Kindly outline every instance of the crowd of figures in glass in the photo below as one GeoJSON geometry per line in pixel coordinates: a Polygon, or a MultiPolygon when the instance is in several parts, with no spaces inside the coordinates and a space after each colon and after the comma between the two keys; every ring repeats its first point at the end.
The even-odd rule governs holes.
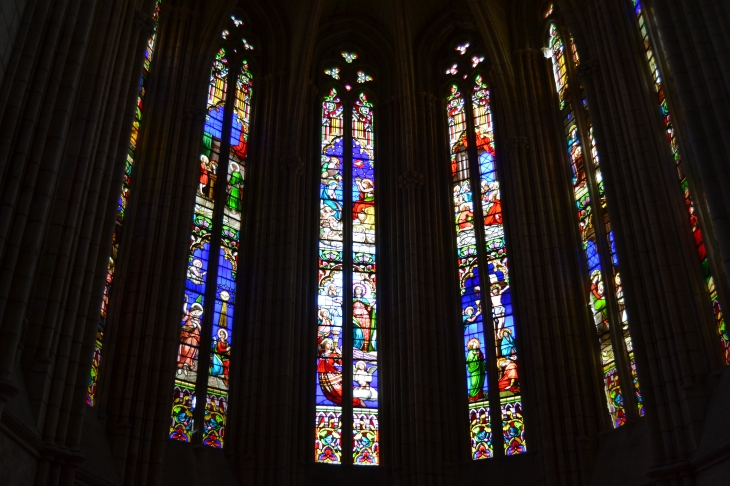
{"type": "MultiPolygon", "coordinates": [[[[483,459],[494,456],[494,447],[503,442],[506,456],[526,452],[522,411],[515,323],[513,318],[508,261],[499,184],[495,163],[494,130],[488,89],[481,75],[467,76],[468,69],[456,62],[445,73],[470,79],[471,99],[465,99],[458,84],[452,84],[447,99],[447,109],[457,253],[465,352],[472,459],[483,459]],[[493,435],[495,417],[501,417],[502,440],[493,435]],[[497,393],[490,394],[490,385],[496,387],[497,393]],[[472,120],[467,116],[471,106],[472,120]],[[499,399],[499,413],[495,408],[499,399]],[[475,172],[472,164],[478,164],[475,172]],[[479,271],[486,268],[486,274],[479,271]]],[[[468,43],[456,46],[459,55],[465,55],[469,47],[468,43]]],[[[472,69],[485,58],[472,55],[472,69]]]]}
{"type": "MultiPolygon", "coordinates": [[[[233,32],[226,30],[221,37],[229,41],[217,54],[211,71],[202,152],[199,159],[200,173],[197,187],[181,323],[170,431],[171,439],[190,442],[195,429],[200,430],[202,443],[206,446],[221,448],[225,443],[232,336],[236,302],[236,283],[240,238],[245,164],[249,132],[252,76],[246,61],[240,59],[240,51],[253,49],[245,39],[238,39],[233,32]],[[196,418],[197,393],[205,390],[205,409],[196,418]],[[235,91],[229,95],[229,81],[232,76],[235,80],[235,91]],[[208,357],[207,369],[201,368],[200,357],[208,357]],[[202,350],[203,343],[209,343],[209,349],[202,350]],[[201,420],[200,428],[195,426],[195,420],[201,420]]],[[[240,28],[244,23],[233,16],[233,29],[240,28]]]]}
{"type": "Polygon", "coordinates": [[[87,404],[91,406],[95,405],[97,401],[97,389],[104,337],[109,307],[109,300],[113,283],[120,242],[129,199],[135,158],[143,112],[147,81],[149,75],[156,42],[159,13],[161,0],[158,0],[153,16],[154,24],[154,31],[149,39],[145,50],[143,68],[139,83],[136,108],[127,153],[121,191],[118,201],[115,229],[112,237],[111,254],[109,258],[105,287],[104,288],[90,376],[87,391],[87,404]]]}
{"type": "Polygon", "coordinates": [[[665,95],[663,82],[658,63],[655,58],[647,24],[643,14],[642,4],[641,0],[632,0],[633,5],[648,65],[651,73],[658,102],[666,131],[666,136],[673,157],[677,175],[684,197],[688,221],[690,225],[697,254],[700,261],[707,290],[710,298],[724,361],[726,364],[730,364],[730,331],[727,326],[721,308],[718,291],[715,285],[709,258],[705,244],[700,221],[700,216],[695,206],[684,170],[673,119],[670,115],[669,109],[665,95]]]}
{"type": "Polygon", "coordinates": [[[351,400],[353,417],[352,430],[353,463],[359,465],[374,465],[379,463],[378,386],[375,256],[375,191],[373,136],[373,106],[362,92],[352,103],[351,117],[346,117],[345,105],[335,87],[323,98],[322,109],[319,258],[316,413],[315,436],[315,461],[326,463],[342,463],[343,400],[351,400]],[[345,344],[343,331],[351,328],[352,362],[345,364],[342,348],[345,344]],[[344,390],[343,373],[352,372],[352,391],[344,390]],[[351,151],[348,155],[344,149],[348,136],[351,141],[351,151]],[[345,122],[351,118],[350,132],[346,133],[345,122]],[[345,292],[345,282],[350,282],[352,292],[345,292]],[[353,249],[344,249],[348,240],[353,249]],[[351,298],[349,307],[344,301],[351,298]]]}
{"type": "Polygon", "coordinates": [[[631,379],[638,414],[643,415],[644,411],[635,364],[633,349],[620,275],[613,231],[611,227],[599,158],[590,118],[589,108],[582,85],[570,86],[569,62],[573,70],[581,63],[574,41],[569,37],[570,58],[566,55],[564,42],[555,24],[550,24],[549,44],[552,60],[554,78],[566,135],[568,156],[571,164],[573,189],[579,230],[586,261],[588,295],[589,303],[598,335],[607,404],[614,428],[627,423],[626,406],[620,378],[617,353],[625,353],[628,365],[626,377],[631,379]],[[611,321],[621,323],[618,338],[612,333],[611,321]],[[590,148],[589,158],[584,155],[584,140],[590,148]],[[606,282],[606,267],[611,280],[606,282]],[[578,100],[577,112],[574,106],[574,99],[578,100]]]}

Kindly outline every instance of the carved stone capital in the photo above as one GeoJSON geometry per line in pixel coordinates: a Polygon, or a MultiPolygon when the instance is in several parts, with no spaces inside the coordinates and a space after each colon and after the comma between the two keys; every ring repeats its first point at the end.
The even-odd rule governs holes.
{"type": "Polygon", "coordinates": [[[592,80],[594,76],[598,74],[599,70],[597,62],[594,60],[589,60],[587,61],[583,61],[577,68],[577,73],[580,80],[584,85],[588,81],[592,80]]]}
{"type": "Polygon", "coordinates": [[[408,190],[416,188],[423,185],[424,179],[424,175],[413,170],[407,170],[406,172],[402,173],[399,177],[398,183],[400,188],[408,190]]]}
{"type": "Polygon", "coordinates": [[[300,174],[304,167],[304,164],[300,156],[296,155],[293,155],[280,158],[278,167],[280,171],[291,174],[296,175],[300,174]]]}
{"type": "Polygon", "coordinates": [[[147,38],[152,36],[155,31],[156,23],[153,18],[150,17],[145,13],[137,9],[134,13],[134,26],[141,34],[147,38]]]}
{"type": "Polygon", "coordinates": [[[507,150],[509,154],[518,154],[521,150],[526,151],[529,147],[529,143],[527,137],[512,137],[507,140],[507,150]]]}

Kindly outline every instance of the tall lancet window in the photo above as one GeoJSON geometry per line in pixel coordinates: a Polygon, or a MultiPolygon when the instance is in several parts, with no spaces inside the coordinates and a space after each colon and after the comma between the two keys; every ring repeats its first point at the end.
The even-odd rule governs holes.
{"type": "Polygon", "coordinates": [[[374,150],[374,105],[363,86],[374,79],[360,63],[356,52],[342,51],[339,60],[332,60],[324,70],[328,87],[322,99],[321,165],[320,186],[319,261],[317,310],[316,396],[314,438],[314,456],[316,463],[352,463],[356,465],[377,465],[380,461],[378,412],[379,390],[377,324],[375,169],[374,150]]]}
{"type": "Polygon", "coordinates": [[[671,116],[665,94],[660,68],[653,49],[646,18],[642,7],[643,2],[639,0],[631,0],[642,41],[648,67],[651,74],[657,98],[657,102],[666,132],[666,136],[681,189],[684,195],[688,221],[691,228],[698,257],[700,261],[716,324],[721,348],[725,363],[730,365],[730,336],[723,316],[718,293],[713,277],[709,258],[703,237],[699,212],[695,206],[686,175],[684,171],[681,154],[673,119],[671,116]]]}
{"type": "Polygon", "coordinates": [[[227,423],[230,361],[236,353],[232,345],[237,304],[237,275],[243,202],[243,188],[248,145],[253,77],[248,63],[253,47],[244,37],[243,22],[233,15],[229,26],[222,34],[222,41],[211,70],[201,154],[199,158],[200,175],[197,186],[185,288],[180,325],[180,335],[170,423],[170,438],[178,441],[201,443],[206,446],[220,448],[225,444],[227,423]]]}
{"type": "Polygon", "coordinates": [[[94,406],[97,402],[97,389],[107,317],[109,302],[115,271],[126,211],[132,183],[132,175],[143,112],[146,89],[156,42],[159,11],[161,0],[157,0],[156,8],[153,15],[154,25],[154,31],[148,41],[144,56],[143,70],[140,78],[136,110],[129,142],[124,175],[121,191],[118,202],[116,222],[112,240],[112,250],[109,258],[107,274],[100,313],[90,376],[87,392],[87,405],[94,406]]]}
{"type": "Polygon", "coordinates": [[[508,256],[498,174],[495,161],[496,151],[489,89],[479,68],[485,57],[467,41],[454,46],[455,55],[443,71],[448,78],[447,113],[456,244],[466,376],[466,382],[472,458],[476,460],[496,456],[526,453],[525,428],[522,412],[518,344],[518,331],[513,317],[508,256]]]}
{"type": "Polygon", "coordinates": [[[565,34],[570,49],[567,53],[563,36],[554,23],[550,23],[548,36],[549,52],[552,59],[554,79],[564,125],[566,145],[571,169],[573,192],[578,226],[585,259],[584,264],[586,294],[598,337],[601,363],[608,410],[614,427],[624,425],[629,417],[643,416],[644,412],[640,391],[619,269],[619,261],[608,213],[608,204],[604,188],[597,145],[594,137],[587,100],[582,86],[577,80],[576,69],[581,61],[571,35],[565,34]],[[584,146],[590,151],[586,156],[584,146]]]}

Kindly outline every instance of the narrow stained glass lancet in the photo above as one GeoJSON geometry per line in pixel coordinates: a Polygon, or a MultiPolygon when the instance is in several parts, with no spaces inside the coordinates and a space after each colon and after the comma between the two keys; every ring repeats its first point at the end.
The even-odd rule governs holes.
{"type": "Polygon", "coordinates": [[[614,239],[608,215],[608,206],[600,166],[600,161],[591,123],[589,109],[582,86],[569,84],[568,63],[572,61],[574,69],[579,63],[578,50],[570,37],[571,57],[566,56],[565,45],[556,27],[553,23],[550,27],[549,45],[552,55],[554,78],[566,135],[568,155],[571,164],[573,190],[581,239],[586,261],[588,299],[598,335],[607,404],[613,426],[618,427],[626,423],[627,417],[616,353],[626,353],[631,376],[624,376],[633,383],[638,414],[643,416],[644,410],[635,369],[633,350],[619,271],[614,239]],[[617,339],[611,332],[612,319],[621,325],[622,340],[617,339]],[[585,157],[583,140],[590,146],[590,157],[585,157]],[[577,112],[572,101],[578,97],[577,112]],[[612,281],[605,281],[607,270],[612,281]],[[582,129],[588,135],[584,138],[581,133],[582,129]]]}
{"type": "Polygon", "coordinates": [[[200,370],[198,358],[205,304],[205,293],[210,263],[210,248],[213,224],[219,162],[224,120],[225,104],[228,86],[229,67],[225,49],[221,49],[217,54],[211,71],[206,118],[203,137],[203,149],[200,158],[200,174],[195,203],[182,319],[172,413],[171,438],[187,442],[191,441],[194,424],[193,415],[196,405],[196,385],[200,370]]]}
{"type": "Polygon", "coordinates": [[[238,38],[243,22],[232,16],[233,26],[223,32],[222,38],[227,41],[217,54],[212,67],[208,89],[207,115],[204,126],[199,181],[197,186],[182,316],[171,418],[170,439],[188,442],[196,440],[196,429],[203,445],[219,449],[225,445],[228,407],[229,374],[237,297],[236,286],[241,238],[244,183],[248,145],[253,78],[246,60],[241,60],[240,53],[252,49],[247,40],[238,38]],[[204,410],[197,410],[197,394],[205,392],[204,410]],[[200,363],[201,355],[210,357],[208,363],[200,363]],[[235,80],[231,91],[231,79],[235,80]]]}
{"type": "Polygon", "coordinates": [[[353,244],[352,255],[353,261],[352,274],[353,290],[352,305],[353,347],[353,463],[357,465],[376,465],[379,461],[378,388],[376,286],[376,261],[375,193],[373,107],[364,93],[360,93],[352,109],[352,235],[353,244]]]}
{"type": "Polygon", "coordinates": [[[242,200],[250,121],[250,103],[252,92],[253,78],[245,61],[237,79],[233,110],[231,114],[231,123],[226,191],[223,203],[223,220],[220,234],[221,238],[218,261],[216,294],[211,332],[212,350],[208,381],[205,412],[203,426],[203,444],[208,446],[222,447],[225,430],[228,405],[228,381],[234,313],[236,306],[236,280],[240,242],[242,200]]]}
{"type": "MultiPolygon", "coordinates": [[[[505,452],[507,456],[525,452],[524,427],[518,365],[518,356],[516,340],[516,329],[512,309],[508,259],[504,228],[500,190],[495,164],[494,130],[488,89],[481,76],[477,75],[472,93],[472,104],[477,154],[479,165],[480,188],[485,242],[485,254],[495,342],[496,346],[496,363],[505,452]]],[[[483,282],[486,289],[487,282],[483,282]]]]}
{"type": "Polygon", "coordinates": [[[712,273],[708,254],[705,246],[700,219],[700,215],[696,208],[690,191],[689,182],[684,171],[673,119],[670,115],[669,108],[665,97],[664,86],[659,66],[655,57],[646,20],[640,0],[632,0],[638,26],[643,42],[647,62],[652,75],[656,95],[666,132],[666,137],[673,157],[677,175],[684,197],[688,221],[690,225],[698,258],[701,264],[706,287],[709,295],[724,361],[726,364],[730,364],[730,333],[725,322],[718,293],[712,273]]]}
{"type": "Polygon", "coordinates": [[[110,295],[113,282],[125,215],[131,188],[132,176],[135,161],[135,157],[144,107],[147,80],[149,75],[156,42],[159,11],[161,0],[158,0],[153,16],[154,22],[154,31],[148,41],[144,60],[143,69],[139,84],[137,103],[127,155],[121,193],[118,202],[116,222],[112,240],[112,251],[109,258],[107,274],[104,290],[90,377],[87,392],[87,404],[91,406],[95,405],[97,401],[97,389],[102,352],[110,295]]]}
{"type": "Polygon", "coordinates": [[[491,418],[488,394],[487,365],[483,350],[485,339],[484,321],[481,306],[480,290],[481,286],[477,250],[476,231],[474,225],[474,201],[470,178],[469,156],[467,149],[467,126],[465,101],[457,85],[452,85],[447,101],[447,108],[455,221],[462,319],[466,354],[466,362],[472,455],[474,459],[493,457],[491,418]]]}
{"type": "Polygon", "coordinates": [[[341,339],[343,328],[344,297],[343,274],[344,243],[343,236],[343,215],[344,114],[342,102],[334,87],[324,99],[322,105],[321,165],[320,186],[320,228],[318,250],[319,256],[317,344],[317,371],[315,433],[315,461],[326,463],[342,463],[342,401],[343,397],[341,339]]]}

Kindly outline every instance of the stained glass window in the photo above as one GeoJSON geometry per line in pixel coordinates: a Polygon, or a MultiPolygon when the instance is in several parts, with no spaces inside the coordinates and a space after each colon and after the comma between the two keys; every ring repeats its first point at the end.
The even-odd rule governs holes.
{"type": "Polygon", "coordinates": [[[195,202],[181,321],[170,429],[170,439],[188,442],[201,442],[205,446],[220,448],[225,445],[228,407],[229,374],[237,299],[236,286],[243,203],[243,189],[248,148],[253,77],[244,54],[250,49],[248,42],[241,38],[244,22],[233,16],[230,26],[223,36],[224,41],[213,62],[208,89],[207,112],[199,161],[200,170],[195,202]],[[204,398],[202,409],[197,402],[201,394],[204,398]]]}
{"type": "MultiPolygon", "coordinates": [[[[471,450],[472,459],[484,459],[499,455],[514,455],[526,452],[525,429],[522,411],[517,335],[512,309],[509,268],[499,181],[495,161],[496,152],[489,89],[480,73],[468,74],[464,83],[452,82],[447,99],[447,113],[458,270],[465,359],[471,450]]],[[[462,56],[468,47],[469,43],[456,47],[462,56]]]]}
{"type": "Polygon", "coordinates": [[[598,336],[607,405],[614,428],[623,425],[634,412],[626,410],[633,402],[637,416],[644,415],[644,409],[640,391],[619,269],[619,261],[615,246],[614,237],[608,214],[608,204],[604,189],[597,146],[590,118],[589,108],[582,85],[574,80],[575,69],[580,62],[577,49],[572,38],[567,36],[572,55],[567,56],[562,36],[555,24],[550,24],[548,43],[552,59],[554,78],[564,125],[568,156],[571,166],[573,193],[578,226],[585,259],[586,291],[593,320],[598,336]],[[625,397],[624,384],[633,389],[634,394],[632,398],[625,397]],[[589,153],[585,154],[584,147],[588,147],[589,153]],[[573,100],[579,100],[576,107],[573,100]]]}
{"type": "Polygon", "coordinates": [[[373,80],[373,78],[364,72],[362,71],[358,71],[357,74],[357,83],[365,83],[373,80]]]}
{"type": "Polygon", "coordinates": [[[135,114],[127,154],[121,193],[118,200],[116,222],[112,240],[112,250],[108,263],[107,275],[103,295],[92,363],[86,399],[88,405],[93,406],[97,403],[97,390],[104,338],[110,297],[122,233],[123,225],[129,200],[135,157],[144,107],[145,92],[156,42],[159,11],[161,0],[157,0],[156,8],[153,15],[154,27],[153,33],[147,43],[147,47],[145,51],[143,69],[140,79],[135,114]]]}
{"type": "Polygon", "coordinates": [[[359,57],[356,53],[352,53],[344,51],[340,53],[347,63],[351,63],[359,57]]]}
{"type": "Polygon", "coordinates": [[[692,233],[698,258],[700,262],[713,311],[723,357],[726,364],[730,364],[730,337],[721,308],[720,301],[710,266],[709,257],[705,246],[700,219],[700,215],[695,206],[686,175],[684,171],[673,119],[670,115],[659,66],[654,54],[647,23],[640,0],[632,0],[634,11],[641,36],[648,66],[651,73],[659,107],[666,133],[667,141],[669,145],[681,190],[684,196],[687,213],[687,217],[692,233]]]}
{"type": "MultiPolygon", "coordinates": [[[[379,397],[379,377],[377,356],[376,216],[375,212],[374,107],[366,92],[343,93],[338,86],[330,88],[322,100],[321,164],[320,186],[319,265],[317,309],[316,405],[314,439],[314,458],[316,462],[337,464],[376,465],[380,463],[378,405],[379,397]],[[342,419],[351,415],[351,421],[342,419]]],[[[355,77],[355,71],[344,75],[355,77]]]]}
{"type": "Polygon", "coordinates": [[[464,55],[469,47],[470,45],[471,44],[467,42],[467,43],[462,44],[455,47],[455,50],[459,52],[459,54],[464,55]]]}

